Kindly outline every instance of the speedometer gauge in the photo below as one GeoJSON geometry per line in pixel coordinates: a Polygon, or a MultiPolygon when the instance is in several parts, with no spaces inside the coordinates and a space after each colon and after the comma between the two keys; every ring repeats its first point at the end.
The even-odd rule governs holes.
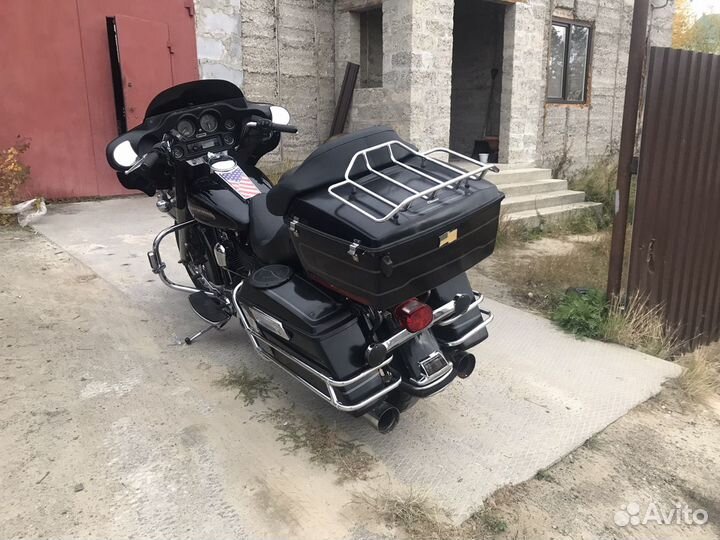
{"type": "Polygon", "coordinates": [[[177,128],[178,132],[185,138],[191,138],[195,133],[195,126],[190,120],[184,119],[178,123],[177,128]]]}
{"type": "Polygon", "coordinates": [[[218,127],[218,121],[216,117],[212,114],[206,113],[201,116],[200,121],[200,125],[204,131],[210,133],[215,131],[218,127]]]}

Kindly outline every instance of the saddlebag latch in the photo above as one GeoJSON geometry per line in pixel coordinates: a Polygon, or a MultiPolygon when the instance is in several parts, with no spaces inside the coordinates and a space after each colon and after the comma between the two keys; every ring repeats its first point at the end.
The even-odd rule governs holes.
{"type": "Polygon", "coordinates": [[[359,262],[359,257],[357,251],[360,246],[360,244],[359,240],[354,240],[349,246],[347,253],[349,255],[350,255],[355,262],[359,262]]]}

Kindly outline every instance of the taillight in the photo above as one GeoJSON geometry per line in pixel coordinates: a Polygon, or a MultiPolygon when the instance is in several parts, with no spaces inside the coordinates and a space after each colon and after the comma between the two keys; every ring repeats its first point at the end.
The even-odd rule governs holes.
{"type": "Polygon", "coordinates": [[[416,333],[426,328],[432,323],[433,317],[433,311],[430,306],[421,302],[415,298],[413,298],[400,304],[395,308],[394,313],[396,319],[402,327],[413,333],[416,333]]]}

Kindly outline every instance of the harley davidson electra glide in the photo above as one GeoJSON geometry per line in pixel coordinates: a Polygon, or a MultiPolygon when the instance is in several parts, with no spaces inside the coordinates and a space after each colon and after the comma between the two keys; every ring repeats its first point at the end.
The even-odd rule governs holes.
{"type": "Polygon", "coordinates": [[[106,156],[123,186],[157,196],[157,209],[172,214],[175,223],[158,234],[148,255],[150,266],[166,286],[188,294],[192,308],[209,326],[185,341],[189,344],[209,330],[222,327],[236,315],[259,356],[272,361],[337,410],[368,418],[381,433],[395,428],[401,412],[420,399],[436,394],[457,378],[469,377],[475,366],[475,357],[467,351],[488,337],[487,326],[493,315],[480,307],[483,296],[472,290],[465,271],[494,252],[502,193],[483,177],[492,167],[442,147],[420,152],[388,127],[376,127],[339,137],[319,146],[299,167],[285,173],[275,186],[257,166],[258,159],[278,146],[281,133],[297,133],[285,108],[247,101],[239,87],[223,80],[204,80],[177,85],[159,94],[150,104],[143,123],[109,143],[106,156]],[[192,285],[173,282],[166,274],[160,248],[163,239],[174,236],[192,285]],[[458,168],[457,160],[464,160],[471,167],[458,168]]]}

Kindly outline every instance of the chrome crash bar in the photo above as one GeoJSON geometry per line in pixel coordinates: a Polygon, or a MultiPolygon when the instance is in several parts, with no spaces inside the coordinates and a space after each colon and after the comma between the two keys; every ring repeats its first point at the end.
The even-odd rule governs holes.
{"type": "MultiPolygon", "coordinates": [[[[248,334],[255,350],[261,357],[272,362],[311,391],[340,411],[351,412],[363,409],[376,402],[400,386],[403,378],[389,367],[393,357],[390,352],[411,339],[417,334],[404,330],[395,334],[380,344],[371,344],[368,349],[379,346],[387,347],[387,357],[379,364],[348,379],[338,380],[328,376],[309,365],[287,350],[272,343],[252,328],[244,310],[237,300],[237,295],[243,283],[241,281],[233,290],[231,299],[237,315],[243,327],[248,334]],[[383,377],[387,371],[393,377],[388,385],[360,402],[353,404],[344,404],[337,396],[336,390],[367,381],[374,376],[383,377]],[[261,344],[283,355],[295,365],[325,384],[326,393],[317,388],[277,360],[263,348],[261,344]]],[[[452,315],[454,320],[474,309],[479,309],[478,305],[483,299],[482,295],[474,291],[475,300],[461,313],[456,313],[456,301],[454,300],[434,310],[432,325],[448,319],[452,315]]],[[[443,345],[454,347],[466,342],[486,327],[494,319],[491,312],[480,309],[485,318],[482,323],[457,340],[443,345]]],[[[452,370],[452,363],[448,363],[451,369],[442,372],[441,376],[427,387],[437,385],[448,376],[452,370]]]]}
{"type": "Polygon", "coordinates": [[[330,377],[310,366],[285,349],[281,348],[270,342],[257,332],[252,329],[244,311],[237,301],[237,295],[242,285],[242,281],[234,289],[232,295],[232,301],[239,319],[250,338],[257,353],[264,358],[274,363],[289,375],[303,384],[307,388],[339,410],[346,412],[352,412],[360,410],[374,403],[401,385],[402,378],[398,375],[389,370],[394,378],[391,383],[369,397],[360,402],[350,405],[342,403],[336,393],[336,389],[360,383],[375,375],[382,376],[382,370],[390,364],[394,357],[390,356],[379,365],[364,371],[357,375],[348,379],[337,380],[330,377]],[[302,378],[278,361],[264,349],[260,345],[260,343],[282,354],[296,365],[320,380],[325,384],[327,393],[323,392],[302,378]]]}
{"type": "Polygon", "coordinates": [[[194,287],[179,284],[169,279],[165,273],[166,265],[163,261],[160,252],[160,244],[167,236],[179,230],[189,226],[195,224],[197,220],[191,219],[191,220],[171,226],[161,231],[155,238],[152,246],[152,250],[147,253],[149,263],[152,269],[153,273],[157,274],[165,285],[172,289],[187,293],[206,292],[194,287]]]}

